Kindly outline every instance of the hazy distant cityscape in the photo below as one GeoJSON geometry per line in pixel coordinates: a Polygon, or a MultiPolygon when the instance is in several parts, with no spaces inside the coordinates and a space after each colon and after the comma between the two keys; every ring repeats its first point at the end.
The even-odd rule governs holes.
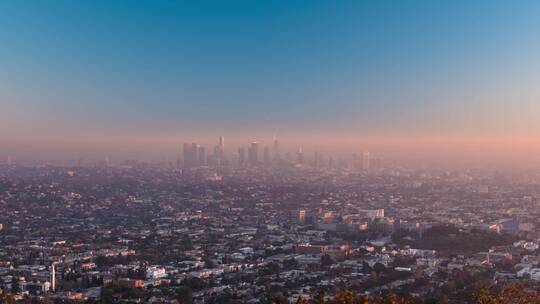
{"type": "Polygon", "coordinates": [[[494,170],[465,170],[415,169],[389,166],[366,151],[341,160],[315,153],[309,158],[300,147],[295,153],[282,151],[277,137],[270,145],[261,146],[256,141],[229,152],[222,135],[213,147],[206,148],[195,143],[185,143],[177,163],[151,164],[134,160],[113,164],[106,160],[69,166],[18,164],[10,158],[0,168],[0,285],[5,299],[24,302],[149,303],[323,303],[323,299],[340,303],[338,290],[376,301],[387,301],[377,297],[393,293],[412,303],[473,303],[480,288],[516,282],[534,288],[540,281],[540,201],[540,173],[534,172],[507,173],[494,170]]]}
{"type": "Polygon", "coordinates": [[[204,1],[174,0],[0,0],[0,304],[533,304],[540,302],[540,1],[468,0],[363,0],[208,0],[204,1]]]}

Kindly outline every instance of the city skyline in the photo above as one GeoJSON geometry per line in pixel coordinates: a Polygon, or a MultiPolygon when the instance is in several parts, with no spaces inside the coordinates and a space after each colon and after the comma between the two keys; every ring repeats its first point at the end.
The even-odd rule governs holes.
{"type": "Polygon", "coordinates": [[[74,1],[0,3],[0,106],[0,159],[12,155],[20,159],[63,159],[117,157],[156,160],[173,157],[182,141],[212,142],[216,134],[225,134],[236,147],[245,141],[269,139],[277,132],[285,145],[295,150],[300,144],[308,150],[321,150],[344,155],[365,149],[387,155],[391,158],[432,162],[473,163],[477,161],[506,166],[538,165],[537,155],[540,151],[539,93],[536,84],[540,76],[540,23],[535,13],[540,8],[537,2],[527,1],[517,5],[503,1],[457,1],[434,3],[419,1],[400,3],[389,1],[365,2],[288,1],[178,2],[161,1],[105,2],[86,3],[74,1]]]}
{"type": "Polygon", "coordinates": [[[27,303],[86,304],[350,304],[354,303],[463,304],[540,303],[540,67],[540,1],[474,0],[262,0],[0,0],[0,304],[27,303]]]}
{"type": "MultiPolygon", "coordinates": [[[[336,159],[350,161],[355,154],[361,156],[365,151],[386,160],[387,164],[411,166],[425,166],[437,168],[464,168],[534,169],[540,167],[540,161],[536,158],[535,153],[540,153],[531,143],[536,143],[528,139],[513,138],[508,141],[489,138],[470,139],[465,141],[459,138],[435,137],[417,138],[413,140],[406,138],[353,138],[347,139],[326,137],[322,142],[313,137],[296,138],[285,136],[278,136],[274,133],[265,137],[227,137],[228,145],[224,152],[228,157],[238,154],[238,149],[245,148],[247,153],[251,143],[259,143],[259,160],[264,158],[265,149],[274,156],[276,152],[283,158],[285,154],[296,155],[299,149],[304,150],[305,159],[314,159],[318,153],[336,159]],[[279,138],[279,146],[274,145],[279,138]]],[[[107,159],[116,163],[128,160],[138,160],[151,163],[160,162],[174,163],[183,158],[184,144],[196,144],[197,148],[202,147],[206,156],[213,155],[224,135],[210,137],[189,137],[185,139],[174,138],[170,139],[156,139],[148,141],[126,137],[97,142],[90,138],[86,138],[70,141],[67,147],[61,142],[53,141],[55,146],[43,149],[42,142],[28,142],[21,145],[29,151],[22,152],[15,147],[3,146],[0,152],[0,162],[27,163],[36,161],[61,164],[76,164],[82,160],[91,161],[99,161],[107,159]]]]}

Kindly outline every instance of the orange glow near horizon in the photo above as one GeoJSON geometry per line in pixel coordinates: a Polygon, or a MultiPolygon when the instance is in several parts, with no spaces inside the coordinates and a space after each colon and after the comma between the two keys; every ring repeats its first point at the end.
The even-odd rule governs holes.
{"type": "MultiPolygon", "coordinates": [[[[374,155],[399,163],[432,163],[493,165],[522,167],[539,165],[540,139],[533,137],[489,137],[485,136],[471,137],[445,136],[340,136],[289,136],[277,136],[284,151],[295,151],[301,145],[308,156],[316,151],[328,155],[345,158],[362,151],[370,151],[374,155]]],[[[126,136],[118,135],[66,137],[3,139],[3,154],[14,155],[26,159],[90,158],[99,159],[108,156],[119,159],[136,158],[151,160],[173,160],[179,156],[182,142],[197,142],[209,148],[217,143],[219,135],[195,136],[182,136],[179,131],[178,135],[164,136],[136,135],[126,136]]],[[[225,134],[227,153],[233,154],[239,146],[247,146],[250,141],[257,140],[264,146],[272,146],[272,136],[237,136],[225,134]]]]}

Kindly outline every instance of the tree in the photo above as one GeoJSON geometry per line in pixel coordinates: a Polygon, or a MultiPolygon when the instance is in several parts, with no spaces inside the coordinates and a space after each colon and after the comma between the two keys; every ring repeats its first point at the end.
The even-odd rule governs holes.
{"type": "Polygon", "coordinates": [[[374,271],[379,274],[385,271],[386,269],[386,267],[381,263],[376,263],[373,268],[374,271]]]}
{"type": "Polygon", "coordinates": [[[290,269],[298,267],[298,263],[296,259],[292,258],[283,261],[283,264],[286,269],[290,269]]]}
{"type": "Polygon", "coordinates": [[[517,284],[508,284],[501,289],[497,292],[492,292],[487,288],[481,288],[474,296],[474,302],[478,304],[495,304],[518,303],[540,303],[540,293],[537,291],[526,291],[521,285],[517,284]]]}
{"type": "Polygon", "coordinates": [[[372,272],[373,270],[372,268],[367,262],[363,261],[362,265],[362,269],[364,273],[368,273],[368,274],[372,272]]]}
{"type": "Polygon", "coordinates": [[[18,303],[16,301],[11,294],[8,294],[4,292],[1,292],[0,295],[0,304],[14,304],[18,303]]]}
{"type": "Polygon", "coordinates": [[[319,289],[318,293],[317,294],[314,298],[314,303],[317,304],[324,304],[325,291],[323,289],[319,289]]]}
{"type": "Polygon", "coordinates": [[[204,263],[206,268],[210,268],[210,269],[215,267],[215,265],[213,261],[210,256],[206,255],[203,258],[204,263]]]}
{"type": "Polygon", "coordinates": [[[114,291],[111,287],[107,286],[108,287],[103,287],[101,290],[100,299],[100,303],[110,303],[114,302],[114,296],[113,298],[114,291]]]}
{"type": "Polygon", "coordinates": [[[307,300],[305,299],[301,296],[297,299],[296,304],[308,304],[307,300]]]}
{"type": "Polygon", "coordinates": [[[16,293],[20,291],[19,279],[17,277],[13,276],[12,279],[12,290],[15,294],[16,293]]]}
{"type": "Polygon", "coordinates": [[[327,254],[326,254],[321,257],[321,265],[324,267],[331,266],[334,262],[331,257],[327,254]]]}
{"type": "Polygon", "coordinates": [[[274,303],[277,304],[283,304],[287,303],[287,301],[285,297],[282,293],[275,293],[273,296],[274,303]]]}
{"type": "Polygon", "coordinates": [[[182,285],[184,285],[192,289],[193,290],[200,290],[206,287],[207,285],[205,281],[197,277],[192,277],[184,280],[183,279],[182,285]]]}
{"type": "Polygon", "coordinates": [[[353,304],[357,303],[357,298],[358,298],[353,292],[349,291],[343,292],[339,291],[334,294],[334,302],[342,304],[353,304]]]}
{"type": "Polygon", "coordinates": [[[192,289],[186,286],[179,286],[176,290],[176,294],[175,298],[182,304],[191,304],[193,301],[193,293],[192,289]]]}

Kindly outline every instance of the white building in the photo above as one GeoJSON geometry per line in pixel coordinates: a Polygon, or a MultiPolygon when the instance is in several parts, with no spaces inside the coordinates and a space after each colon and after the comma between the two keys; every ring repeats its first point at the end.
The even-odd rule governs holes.
{"type": "Polygon", "coordinates": [[[166,277],[166,272],[165,268],[161,267],[153,266],[152,267],[148,267],[146,271],[146,275],[147,279],[158,279],[166,277]]]}

